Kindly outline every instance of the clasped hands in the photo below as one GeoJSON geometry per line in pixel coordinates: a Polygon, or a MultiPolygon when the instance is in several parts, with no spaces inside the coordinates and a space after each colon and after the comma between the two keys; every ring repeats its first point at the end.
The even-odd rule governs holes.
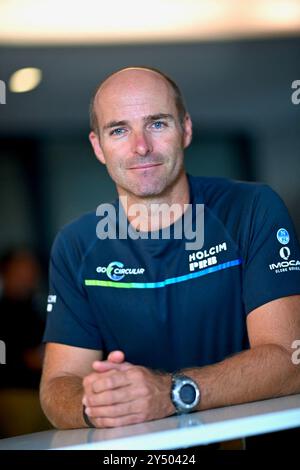
{"type": "Polygon", "coordinates": [[[94,361],[93,366],[94,371],[83,379],[83,396],[82,403],[86,406],[85,411],[93,425],[98,428],[124,426],[162,418],[173,414],[175,410],[170,398],[171,380],[171,375],[156,372],[141,366],[136,366],[125,361],[124,353],[120,351],[112,351],[106,361],[94,361]]]}

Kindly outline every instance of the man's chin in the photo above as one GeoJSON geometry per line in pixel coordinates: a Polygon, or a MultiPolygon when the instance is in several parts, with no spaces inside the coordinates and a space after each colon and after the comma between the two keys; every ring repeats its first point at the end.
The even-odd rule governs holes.
{"type": "Polygon", "coordinates": [[[147,198],[154,197],[158,196],[164,192],[165,188],[165,186],[162,181],[145,182],[145,180],[142,184],[142,182],[133,182],[130,184],[122,185],[123,189],[128,195],[130,194],[136,197],[143,198],[147,198]]]}
{"type": "Polygon", "coordinates": [[[161,185],[157,185],[149,186],[145,185],[143,186],[135,187],[129,188],[129,189],[134,196],[144,198],[156,197],[157,196],[162,195],[165,188],[161,185]]]}
{"type": "Polygon", "coordinates": [[[147,199],[148,198],[157,197],[163,193],[160,191],[152,191],[148,190],[150,191],[131,191],[131,195],[132,193],[134,197],[141,198],[147,199]]]}

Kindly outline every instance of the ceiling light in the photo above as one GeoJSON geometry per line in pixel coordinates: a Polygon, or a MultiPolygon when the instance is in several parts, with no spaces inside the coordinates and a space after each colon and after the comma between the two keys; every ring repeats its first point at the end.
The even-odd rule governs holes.
{"type": "Polygon", "coordinates": [[[70,0],[0,0],[0,15],[1,21],[0,44],[96,44],[134,42],[195,41],[202,39],[228,38],[254,36],[286,32],[300,34],[300,0],[155,0],[145,3],[140,0],[118,0],[102,2],[98,0],[84,0],[84,2],[76,2],[70,0]]]}
{"type": "Polygon", "coordinates": [[[41,70],[37,68],[28,67],[24,68],[18,70],[12,74],[9,81],[9,85],[10,91],[17,93],[27,92],[32,90],[38,86],[42,78],[42,74],[41,70]]]}

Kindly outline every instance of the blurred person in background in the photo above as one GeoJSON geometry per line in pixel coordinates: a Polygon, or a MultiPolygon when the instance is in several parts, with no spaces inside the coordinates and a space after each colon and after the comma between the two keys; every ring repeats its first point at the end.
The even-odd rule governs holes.
{"type": "Polygon", "coordinates": [[[0,390],[1,416],[0,431],[3,436],[38,430],[35,426],[35,417],[41,415],[37,400],[37,392],[40,380],[43,355],[43,348],[41,342],[44,323],[39,310],[36,298],[40,284],[41,274],[40,265],[35,255],[29,251],[24,249],[8,250],[2,257],[0,263],[1,286],[0,303],[0,339],[6,344],[6,363],[1,366],[1,381],[0,390]]]}

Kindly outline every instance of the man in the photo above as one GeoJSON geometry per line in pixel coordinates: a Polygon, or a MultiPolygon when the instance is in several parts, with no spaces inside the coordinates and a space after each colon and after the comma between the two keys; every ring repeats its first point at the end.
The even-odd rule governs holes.
{"type": "Polygon", "coordinates": [[[40,392],[43,409],[52,423],[58,428],[97,427],[116,427],[165,417],[179,411],[201,410],[300,392],[300,369],[292,361],[292,344],[300,335],[300,253],[292,223],[282,202],[267,186],[257,184],[234,182],[221,179],[188,177],[184,170],[184,150],[191,142],[192,124],[177,86],[161,72],[141,67],[130,67],[112,74],[99,87],[93,99],[90,140],[98,160],[105,165],[116,186],[121,204],[115,204],[120,219],[123,214],[134,238],[101,239],[95,235],[99,218],[94,214],[88,214],[64,228],[55,241],[51,257],[49,311],[45,339],[47,346],[40,392]],[[186,249],[185,240],[174,237],[175,228],[188,211],[186,204],[204,204],[204,246],[196,251],[186,249]],[[175,205],[180,210],[168,220],[156,217],[158,204],[175,205]],[[130,210],[136,203],[147,209],[137,221],[130,210]],[[171,230],[169,239],[161,236],[167,228],[171,230]],[[285,260],[284,269],[278,266],[285,260]]]}

